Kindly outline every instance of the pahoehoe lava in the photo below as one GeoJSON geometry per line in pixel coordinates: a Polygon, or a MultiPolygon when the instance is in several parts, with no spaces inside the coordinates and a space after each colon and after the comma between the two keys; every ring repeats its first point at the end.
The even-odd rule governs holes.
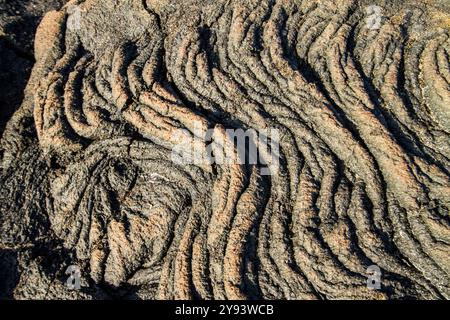
{"type": "Polygon", "coordinates": [[[35,64],[20,108],[8,122],[1,141],[0,202],[0,251],[9,252],[8,279],[12,297],[19,299],[46,298],[100,299],[106,297],[149,299],[450,299],[450,7],[438,1],[179,0],[72,0],[60,10],[47,13],[38,28],[35,40],[35,64]],[[280,171],[265,176],[258,165],[179,164],[170,160],[178,129],[186,130],[193,144],[208,148],[193,127],[198,124],[214,130],[216,138],[226,139],[225,128],[258,129],[276,128],[280,133],[280,171]],[[76,264],[81,267],[82,290],[69,292],[65,285],[67,266],[76,264]],[[375,3],[384,9],[378,29],[367,28],[366,7],[375,3]],[[367,266],[378,265],[382,272],[382,288],[376,291],[367,287],[367,266]],[[68,26],[71,5],[80,9],[79,27],[68,26]]]}

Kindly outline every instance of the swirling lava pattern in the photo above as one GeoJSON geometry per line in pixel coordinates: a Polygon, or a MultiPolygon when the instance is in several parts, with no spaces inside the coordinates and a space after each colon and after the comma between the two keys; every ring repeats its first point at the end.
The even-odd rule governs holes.
{"type": "MultiPolygon", "coordinates": [[[[139,298],[180,299],[271,299],[406,298],[450,298],[450,65],[449,12],[408,2],[401,5],[385,5],[379,29],[367,28],[365,5],[360,1],[239,1],[73,0],[60,11],[47,13],[36,35],[36,63],[23,104],[9,124],[3,138],[2,202],[2,231],[14,230],[10,240],[2,239],[2,244],[22,251],[53,238],[78,261],[90,283],[116,293],[131,286],[139,298]],[[179,128],[187,131],[193,144],[208,148],[193,126],[199,123],[225,138],[225,128],[259,129],[276,128],[280,133],[280,169],[272,175],[262,175],[259,165],[176,164],[170,158],[179,128]],[[368,289],[366,268],[377,264],[382,270],[382,290],[368,289]],[[77,5],[81,12],[79,25],[68,28],[69,6],[77,5]]],[[[21,279],[16,296],[34,284],[21,279]]]]}

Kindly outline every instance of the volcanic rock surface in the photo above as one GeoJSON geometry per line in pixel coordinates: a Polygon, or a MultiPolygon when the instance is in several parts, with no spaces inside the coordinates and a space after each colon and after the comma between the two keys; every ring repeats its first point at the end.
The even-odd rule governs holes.
{"type": "Polygon", "coordinates": [[[20,299],[46,298],[100,299],[105,298],[148,299],[450,299],[450,9],[447,1],[398,1],[179,0],[88,0],[68,2],[61,10],[48,12],[38,27],[35,39],[35,64],[21,106],[8,123],[1,139],[0,206],[1,297],[20,299]],[[270,128],[279,130],[279,167],[267,176],[258,164],[174,163],[172,153],[182,129],[193,145],[219,153],[216,141],[227,139],[226,128],[263,130],[270,128]],[[81,290],[68,290],[65,271],[72,264],[81,269],[81,290]],[[378,291],[367,286],[367,267],[374,265],[382,269],[381,287],[378,291]],[[212,143],[195,130],[198,125],[213,130],[212,143]],[[381,9],[381,16],[374,16],[374,5],[381,9]]]}
{"type": "Polygon", "coordinates": [[[23,92],[29,77],[34,61],[33,53],[34,39],[36,28],[41,18],[47,11],[60,8],[65,1],[61,0],[0,0],[0,135],[3,131],[6,123],[13,113],[21,104],[23,97],[23,92]]]}

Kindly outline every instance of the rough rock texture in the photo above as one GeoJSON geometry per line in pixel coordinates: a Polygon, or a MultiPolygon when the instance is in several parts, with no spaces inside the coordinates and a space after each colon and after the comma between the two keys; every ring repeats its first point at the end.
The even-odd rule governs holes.
{"type": "Polygon", "coordinates": [[[45,13],[50,10],[60,8],[65,1],[61,0],[0,0],[0,134],[2,133],[5,125],[15,110],[19,107],[23,97],[23,91],[25,87],[34,62],[33,52],[34,36],[36,28],[40,20],[45,13]]]}
{"type": "Polygon", "coordinates": [[[42,298],[219,299],[275,298],[288,299],[391,298],[450,299],[450,63],[450,9],[446,1],[251,1],[87,0],[70,2],[59,11],[48,12],[36,32],[35,64],[21,107],[10,120],[2,138],[2,167],[0,177],[0,245],[4,275],[2,279],[6,296],[22,299],[42,298]],[[227,139],[224,128],[276,128],[281,132],[279,173],[263,176],[260,165],[180,165],[171,161],[171,150],[177,143],[177,128],[189,131],[192,143],[207,148],[193,128],[197,123],[214,130],[214,139],[227,139]],[[70,264],[81,266],[82,290],[70,292],[65,285],[65,271],[70,264]],[[382,269],[382,290],[367,289],[367,267],[376,264],[382,269]],[[367,28],[367,6],[376,4],[383,8],[380,29],[367,28]],[[82,12],[77,25],[70,19],[75,4],[82,12]]]}

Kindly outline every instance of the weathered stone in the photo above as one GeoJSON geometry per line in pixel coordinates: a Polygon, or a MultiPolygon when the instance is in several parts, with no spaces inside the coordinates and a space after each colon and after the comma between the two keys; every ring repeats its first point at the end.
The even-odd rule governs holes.
{"type": "Polygon", "coordinates": [[[444,1],[310,1],[240,1],[89,0],[68,2],[61,10],[47,13],[38,29],[35,41],[35,63],[22,105],[8,123],[2,139],[3,158],[0,179],[0,247],[11,271],[5,286],[13,298],[69,298],[92,299],[107,297],[158,299],[245,299],[249,298],[284,299],[394,299],[405,298],[438,299],[450,298],[450,119],[449,60],[450,10],[444,1]],[[259,129],[276,128],[281,132],[279,173],[264,176],[259,165],[178,164],[171,160],[177,130],[184,129],[199,148],[208,146],[194,130],[198,123],[216,133],[213,139],[226,138],[225,128],[259,129]],[[68,265],[79,265],[82,277],[81,291],[69,291],[65,285],[68,265]],[[367,267],[377,265],[382,271],[381,290],[367,288],[367,267]]]}

